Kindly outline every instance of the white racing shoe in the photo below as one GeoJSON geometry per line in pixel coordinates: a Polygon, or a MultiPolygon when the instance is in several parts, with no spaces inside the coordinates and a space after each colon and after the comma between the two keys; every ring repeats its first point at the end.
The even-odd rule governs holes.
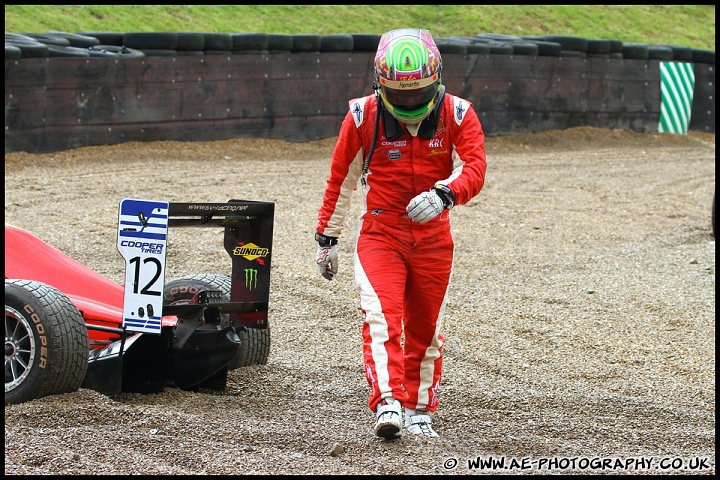
{"type": "Polygon", "coordinates": [[[431,423],[432,423],[431,419],[426,410],[415,410],[405,408],[405,426],[409,433],[419,435],[424,435],[430,437],[440,437],[433,429],[431,423]]]}
{"type": "Polygon", "coordinates": [[[399,401],[392,397],[387,397],[377,406],[376,416],[377,420],[374,429],[375,435],[386,439],[391,439],[400,436],[402,428],[402,406],[399,401]]]}

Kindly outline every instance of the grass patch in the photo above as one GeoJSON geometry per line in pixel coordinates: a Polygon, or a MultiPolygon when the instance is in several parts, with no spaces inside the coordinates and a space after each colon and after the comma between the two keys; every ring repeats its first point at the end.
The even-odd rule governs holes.
{"type": "Polygon", "coordinates": [[[629,42],[681,45],[701,49],[715,50],[715,7],[711,5],[588,5],[582,6],[560,5],[450,5],[446,6],[430,5],[399,6],[395,5],[227,5],[213,6],[191,5],[66,5],[60,6],[38,5],[5,5],[5,31],[13,33],[42,33],[53,30],[67,32],[122,32],[181,31],[219,33],[252,32],[299,34],[380,33],[396,28],[411,27],[427,28],[435,36],[474,36],[478,33],[496,33],[522,36],[561,35],[613,39],[629,42]]]}

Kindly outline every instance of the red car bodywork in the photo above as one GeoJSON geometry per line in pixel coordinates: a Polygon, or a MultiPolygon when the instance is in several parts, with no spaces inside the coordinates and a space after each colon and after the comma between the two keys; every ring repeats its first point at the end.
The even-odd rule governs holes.
{"type": "MultiPolygon", "coordinates": [[[[5,225],[5,279],[16,278],[43,282],[56,288],[68,296],[81,313],[86,323],[110,327],[121,327],[123,320],[124,286],[114,282],[48,244],[29,232],[13,226],[5,225]]],[[[99,348],[120,337],[116,334],[94,330],[88,330],[90,345],[95,348],[99,348]]],[[[163,326],[172,325],[178,320],[176,316],[163,316],[163,326]]]]}

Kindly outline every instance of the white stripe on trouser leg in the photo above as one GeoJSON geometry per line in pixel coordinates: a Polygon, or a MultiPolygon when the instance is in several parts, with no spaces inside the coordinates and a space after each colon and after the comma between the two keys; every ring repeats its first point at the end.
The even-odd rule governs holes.
{"type": "Polygon", "coordinates": [[[365,321],[369,325],[369,329],[372,341],[371,345],[372,357],[375,364],[375,371],[377,376],[378,388],[381,393],[387,393],[392,391],[389,385],[388,358],[387,352],[384,347],[384,343],[389,339],[389,333],[387,323],[381,307],[380,301],[365,273],[359,258],[356,247],[356,252],[354,256],[355,266],[355,277],[360,293],[360,305],[362,310],[366,312],[365,321]]]}
{"type": "MultiPolygon", "coordinates": [[[[436,322],[436,327],[431,344],[426,351],[420,366],[420,379],[418,397],[418,408],[432,406],[437,403],[437,393],[439,386],[439,379],[436,385],[432,384],[434,376],[435,360],[440,357],[440,349],[444,343],[439,338],[446,309],[446,304],[451,283],[454,261],[453,261],[448,282],[436,322]],[[432,397],[428,396],[428,391],[432,392],[432,397]]],[[[453,249],[453,260],[454,258],[454,247],[453,249]]]]}
{"type": "Polygon", "coordinates": [[[427,349],[420,365],[420,380],[418,396],[418,407],[429,406],[433,405],[438,400],[435,398],[430,398],[428,392],[433,386],[436,391],[438,386],[432,384],[434,376],[435,362],[440,356],[440,350],[442,343],[439,338],[445,305],[445,298],[437,322],[433,338],[431,344],[427,349]]]}

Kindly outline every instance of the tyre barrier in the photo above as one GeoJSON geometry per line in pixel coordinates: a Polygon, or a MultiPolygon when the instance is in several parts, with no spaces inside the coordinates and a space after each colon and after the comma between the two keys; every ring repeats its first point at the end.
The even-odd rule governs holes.
{"type": "Polygon", "coordinates": [[[106,56],[128,58],[141,58],[146,56],[144,52],[123,46],[107,45],[100,45],[88,48],[92,56],[106,56]]]}
{"type": "Polygon", "coordinates": [[[231,34],[232,42],[232,51],[242,52],[249,51],[266,51],[269,47],[269,37],[267,33],[235,33],[231,34]]]}
{"type": "MultiPolygon", "coordinates": [[[[272,34],[256,32],[236,33],[172,32],[86,32],[72,33],[56,31],[49,31],[44,33],[5,33],[6,48],[6,59],[16,59],[20,49],[20,58],[44,58],[50,56],[98,57],[97,52],[88,52],[84,50],[100,45],[122,47],[143,52],[148,56],[171,56],[188,54],[169,52],[202,52],[206,54],[222,54],[287,51],[292,52],[335,52],[342,51],[375,52],[381,35],[356,33],[323,35],[317,34],[272,34]],[[73,48],[69,49],[44,48],[50,45],[73,48]]],[[[485,55],[492,54],[570,57],[585,58],[589,56],[616,59],[631,59],[692,62],[715,65],[715,52],[676,45],[649,44],[616,40],[559,35],[535,36],[521,36],[493,33],[479,33],[474,37],[435,37],[441,53],[466,55],[473,54],[485,55]]]]}
{"type": "Polygon", "coordinates": [[[203,51],[230,52],[233,48],[233,39],[230,34],[216,33],[204,33],[204,42],[203,51]]]}
{"type": "Polygon", "coordinates": [[[280,34],[268,34],[268,48],[267,46],[269,52],[288,51],[292,50],[293,46],[293,40],[290,35],[280,34]]]}
{"type": "Polygon", "coordinates": [[[100,39],[95,37],[91,35],[84,35],[75,33],[71,33],[55,31],[48,31],[47,34],[57,37],[64,38],[68,40],[70,46],[78,48],[88,48],[96,46],[100,44],[100,39]]]}
{"type": "MultiPolygon", "coordinates": [[[[15,47],[20,50],[21,58],[44,58],[49,56],[48,51],[48,45],[39,41],[32,37],[21,34],[5,33],[5,44],[15,47]]],[[[6,53],[9,51],[6,47],[6,53]]]]}
{"type": "MultiPolygon", "coordinates": [[[[197,32],[59,33],[27,34],[6,33],[6,132],[5,151],[49,152],[84,146],[160,140],[216,140],[230,138],[275,138],[298,143],[336,135],[347,109],[347,99],[367,94],[372,84],[372,61],[381,35],[373,34],[292,35],[243,32],[224,34],[197,32]],[[51,61],[49,57],[67,57],[62,61],[51,61]]],[[[444,61],[444,82],[452,92],[471,101],[489,136],[505,135],[584,126],[627,129],[644,132],[686,133],[691,130],[715,133],[715,52],[676,45],[652,45],[615,40],[564,36],[521,36],[481,33],[474,37],[435,37],[444,61]]]]}
{"type": "Polygon", "coordinates": [[[353,40],[354,44],[353,51],[368,52],[375,52],[377,49],[381,35],[379,34],[374,34],[352,33],[353,40]]]}
{"type": "Polygon", "coordinates": [[[323,52],[338,51],[353,51],[354,47],[354,40],[352,35],[348,34],[329,34],[327,35],[321,35],[320,40],[319,51],[323,52]]]}
{"type": "Polygon", "coordinates": [[[129,48],[140,50],[146,49],[161,50],[176,50],[178,41],[177,33],[169,32],[126,32],[123,38],[123,45],[129,48]]]}
{"type": "Polygon", "coordinates": [[[22,58],[22,51],[18,46],[10,44],[6,42],[5,45],[5,59],[18,59],[22,58]]]}
{"type": "Polygon", "coordinates": [[[124,33],[116,32],[79,32],[78,35],[93,37],[99,40],[99,44],[104,45],[122,46],[124,39],[124,33]]]}
{"type": "Polygon", "coordinates": [[[90,57],[89,48],[83,48],[68,46],[64,46],[48,44],[48,57],[90,57]]]}
{"type": "Polygon", "coordinates": [[[20,34],[39,42],[48,45],[66,46],[70,46],[70,42],[67,38],[57,35],[49,33],[40,34],[34,33],[22,33],[20,34]]]}
{"type": "Polygon", "coordinates": [[[205,47],[205,36],[203,33],[195,32],[177,32],[177,44],[176,49],[178,52],[185,51],[202,51],[205,47]]]}

